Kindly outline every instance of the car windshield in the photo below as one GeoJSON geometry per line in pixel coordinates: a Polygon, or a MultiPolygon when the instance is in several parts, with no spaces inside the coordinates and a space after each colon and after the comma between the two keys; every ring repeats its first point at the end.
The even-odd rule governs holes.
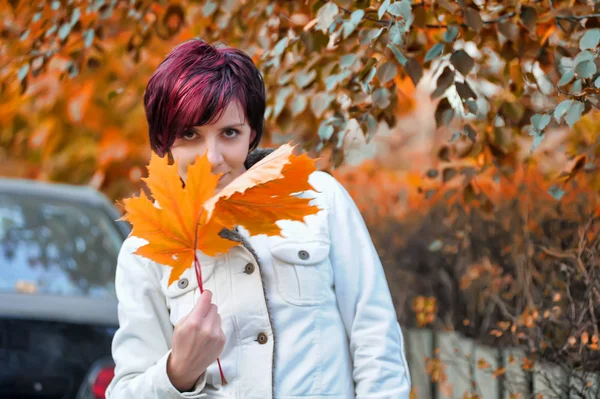
{"type": "Polygon", "coordinates": [[[88,205],[67,200],[50,199],[36,196],[0,193],[0,293],[6,292],[100,298],[115,298],[114,275],[118,252],[122,242],[117,226],[106,212],[88,205]]]}

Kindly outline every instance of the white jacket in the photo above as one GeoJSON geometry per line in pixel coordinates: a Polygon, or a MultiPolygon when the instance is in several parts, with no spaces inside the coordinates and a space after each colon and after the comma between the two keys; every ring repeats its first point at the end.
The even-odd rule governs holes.
{"type": "Polygon", "coordinates": [[[302,194],[313,198],[322,211],[306,218],[304,222],[279,221],[284,237],[250,236],[242,227],[227,232],[228,238],[242,242],[225,255],[213,258],[198,252],[205,288],[213,291],[213,301],[218,307],[227,341],[220,358],[228,384],[222,387],[217,363],[212,364],[202,376],[193,392],[180,393],[172,385],[166,373],[166,362],[170,352],[174,323],[191,311],[200,295],[193,268],[188,269],[177,282],[167,286],[170,269],[132,253],[146,241],[132,236],[125,241],[119,255],[116,278],[120,327],[114,338],[112,350],[116,365],[115,376],[107,391],[107,399],[169,398],[294,399],[409,398],[410,378],[405,357],[403,339],[382,267],[361,215],[345,189],[331,176],[323,172],[314,172],[309,181],[317,191],[302,194]]]}

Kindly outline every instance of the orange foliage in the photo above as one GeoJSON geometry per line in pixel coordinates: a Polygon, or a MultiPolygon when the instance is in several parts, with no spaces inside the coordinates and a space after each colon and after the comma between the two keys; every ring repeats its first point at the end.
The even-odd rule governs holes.
{"type": "Polygon", "coordinates": [[[239,243],[219,237],[219,233],[223,228],[231,229],[237,224],[243,225],[253,234],[279,235],[282,230],[274,223],[279,220],[302,220],[306,216],[318,212],[318,207],[309,205],[310,199],[294,197],[290,194],[311,189],[307,178],[314,170],[314,162],[304,155],[299,157],[291,155],[293,147],[284,145],[233,181],[215,196],[219,176],[211,174],[211,167],[206,155],[197,158],[196,162],[189,166],[186,185],[182,187],[177,164],[168,165],[168,160],[153,154],[148,168],[149,176],[145,180],[156,202],[156,206],[145,194],[124,200],[126,214],[123,218],[133,225],[132,234],[148,241],[146,245],[140,247],[135,253],[172,268],[168,284],[173,283],[194,261],[196,248],[210,256],[226,252],[239,243]]]}

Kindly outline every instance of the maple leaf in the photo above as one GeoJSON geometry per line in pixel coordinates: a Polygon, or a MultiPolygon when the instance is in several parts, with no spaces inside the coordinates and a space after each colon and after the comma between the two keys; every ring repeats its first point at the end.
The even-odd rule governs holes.
{"type": "Polygon", "coordinates": [[[135,253],[164,265],[172,267],[169,279],[169,285],[176,281],[185,270],[196,262],[195,250],[200,250],[209,257],[224,253],[240,243],[219,237],[219,232],[225,228],[231,229],[236,225],[242,225],[252,234],[280,235],[281,229],[274,223],[281,219],[301,221],[305,216],[317,213],[319,208],[309,204],[311,198],[299,198],[293,194],[313,189],[308,182],[309,175],[315,170],[314,161],[305,155],[297,156],[292,154],[293,146],[283,145],[237,178],[215,195],[219,176],[211,174],[211,166],[206,155],[197,157],[196,161],[188,167],[186,187],[181,184],[177,163],[168,166],[168,161],[153,154],[148,167],[148,178],[144,179],[154,198],[156,205],[145,194],[124,200],[125,215],[122,219],[130,222],[133,226],[132,235],[145,239],[148,243],[140,247],[135,253]]]}
{"type": "Polygon", "coordinates": [[[238,243],[218,237],[218,232],[225,226],[219,226],[215,222],[206,223],[206,212],[203,212],[203,203],[214,194],[219,177],[210,173],[210,164],[206,157],[199,157],[194,164],[188,167],[188,184],[183,188],[176,164],[168,166],[168,160],[152,154],[148,170],[148,178],[144,179],[154,198],[156,205],[143,193],[140,197],[130,198],[124,200],[126,214],[122,219],[130,222],[133,226],[132,235],[145,239],[149,243],[140,247],[135,253],[164,265],[173,267],[169,280],[169,285],[178,279],[181,274],[194,263],[195,249],[208,250],[212,253],[225,252],[238,243]],[[205,238],[198,240],[198,236],[205,238]]]}
{"type": "Polygon", "coordinates": [[[211,220],[215,220],[221,225],[242,225],[253,235],[259,234],[280,235],[282,229],[275,223],[280,220],[302,221],[306,215],[314,214],[320,211],[318,207],[309,205],[310,199],[294,197],[293,194],[314,189],[308,181],[308,176],[315,170],[314,161],[305,154],[297,156],[292,153],[294,148],[287,143],[257,163],[247,171],[235,179],[215,196],[206,202],[205,207],[211,220]]]}

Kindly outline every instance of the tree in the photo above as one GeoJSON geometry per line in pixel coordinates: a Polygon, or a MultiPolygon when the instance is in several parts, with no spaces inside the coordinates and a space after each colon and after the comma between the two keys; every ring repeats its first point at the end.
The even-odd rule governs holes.
{"type": "MultiPolygon", "coordinates": [[[[149,75],[172,46],[194,36],[239,47],[248,52],[262,69],[270,97],[267,112],[267,139],[276,143],[293,138],[302,142],[308,151],[330,151],[333,166],[343,163],[343,135],[357,126],[371,139],[380,120],[393,125],[398,114],[405,112],[408,84],[418,84],[424,73],[431,72],[438,78],[432,95],[437,101],[435,116],[438,126],[451,126],[454,142],[467,142],[468,151],[450,152],[446,156],[477,160],[473,177],[495,163],[501,173],[511,174],[518,149],[516,138],[531,136],[532,150],[556,125],[571,125],[600,105],[598,58],[600,6],[552,0],[547,2],[399,1],[375,1],[355,0],[291,2],[182,1],[176,4],[159,1],[82,1],[22,2],[3,0],[0,9],[6,17],[2,23],[0,135],[3,157],[12,160],[1,173],[17,173],[36,178],[93,184],[117,199],[129,192],[142,174],[141,167],[148,158],[145,120],[140,100],[149,75]]],[[[585,168],[594,168],[598,134],[593,130],[572,139],[569,155],[586,155],[585,168]]]]}

